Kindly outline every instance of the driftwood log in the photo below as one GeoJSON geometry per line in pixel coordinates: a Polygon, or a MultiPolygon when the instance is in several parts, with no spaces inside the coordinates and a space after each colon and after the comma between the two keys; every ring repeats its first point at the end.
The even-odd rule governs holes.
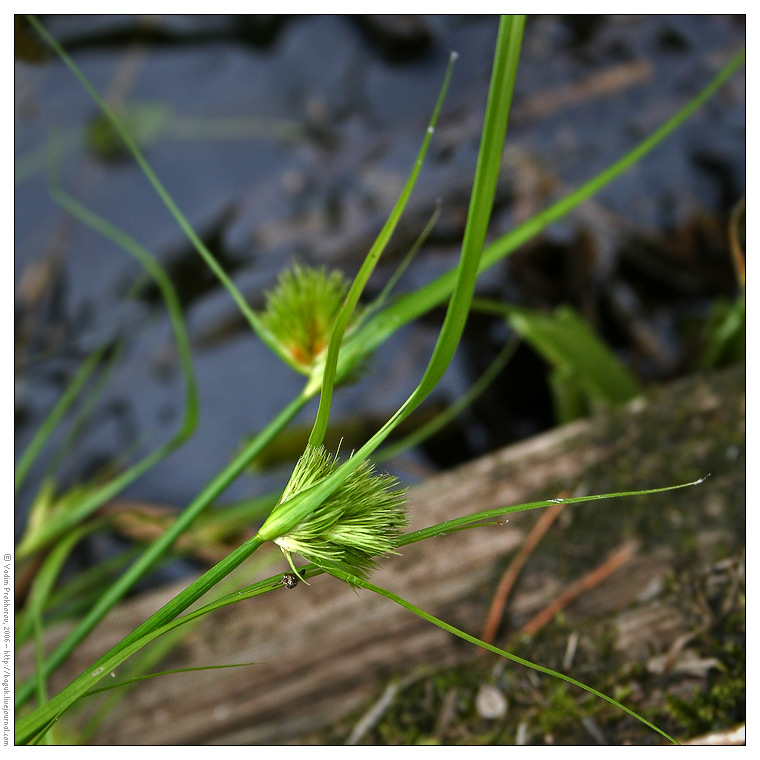
{"type": "MultiPolygon", "coordinates": [[[[564,628],[546,665],[560,669],[567,656],[568,628],[582,639],[603,628],[613,637],[598,668],[639,665],[648,675],[646,692],[634,705],[653,704],[670,694],[704,688],[720,657],[707,657],[692,645],[722,613],[711,608],[706,588],[717,588],[724,600],[742,595],[745,497],[744,367],[685,380],[655,391],[623,408],[560,428],[440,475],[410,490],[412,529],[480,510],[546,498],[644,488],[690,481],[711,473],[704,484],[669,493],[568,506],[529,559],[510,598],[495,644],[506,646],[522,625],[621,544],[633,542],[637,550],[620,569],[578,597],[547,629],[564,628]],[[677,586],[685,571],[704,580],[677,586]]],[[[310,582],[228,607],[199,625],[173,650],[165,667],[177,668],[254,661],[251,667],[178,674],[149,680],[134,687],[101,726],[93,740],[97,744],[271,744],[346,740],[351,729],[389,684],[423,668],[483,662],[484,653],[367,590],[357,592],[325,575],[310,582]]],[[[499,578],[541,511],[510,515],[508,523],[455,533],[404,548],[401,556],[385,560],[372,580],[449,622],[479,637],[499,578]]],[[[53,679],[53,693],[179,590],[179,586],[155,591],[122,604],[53,679]]],[[[625,723],[628,733],[606,736],[612,741],[661,741],[632,720],[625,723]]],[[[586,742],[602,741],[592,722],[586,742]]],[[[569,668],[569,673],[585,681],[594,674],[569,668]]],[[[281,560],[264,574],[287,569],[281,560]]]]}

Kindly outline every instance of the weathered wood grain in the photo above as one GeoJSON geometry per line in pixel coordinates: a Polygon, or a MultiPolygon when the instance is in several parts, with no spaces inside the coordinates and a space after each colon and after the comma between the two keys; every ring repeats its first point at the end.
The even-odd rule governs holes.
{"type": "MultiPolygon", "coordinates": [[[[555,496],[563,489],[579,494],[685,482],[711,471],[712,477],[701,486],[669,494],[566,507],[553,538],[529,562],[508,606],[510,630],[515,630],[583,572],[601,562],[606,552],[630,537],[642,541],[636,557],[601,585],[581,597],[565,611],[573,623],[604,620],[618,623],[618,645],[635,661],[666,650],[693,624],[679,609],[657,602],[657,590],[673,566],[705,561],[716,546],[739,551],[744,539],[744,372],[741,368],[679,383],[615,411],[569,425],[435,477],[411,491],[413,529],[478,510],[555,496]]],[[[263,744],[295,742],[378,696],[389,678],[421,666],[458,662],[474,657],[474,649],[382,598],[365,591],[357,592],[323,575],[290,591],[286,589],[229,607],[200,625],[171,655],[171,668],[252,661],[259,665],[156,678],[135,687],[103,725],[93,741],[102,744],[263,744]]],[[[404,548],[401,556],[386,560],[372,580],[468,632],[479,636],[498,577],[538,513],[512,515],[507,524],[460,532],[404,548]]],[[[122,605],[53,680],[57,689],[180,589],[176,586],[148,594],[122,605]]],[[[505,644],[509,632],[505,627],[496,643],[505,644]]]]}

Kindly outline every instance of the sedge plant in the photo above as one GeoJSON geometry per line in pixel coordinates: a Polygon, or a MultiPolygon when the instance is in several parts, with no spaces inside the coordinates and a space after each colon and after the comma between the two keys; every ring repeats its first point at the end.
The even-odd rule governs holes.
{"type": "MultiPolygon", "coordinates": [[[[268,320],[254,313],[246,303],[242,310],[259,336],[292,368],[310,376],[301,394],[284,407],[271,423],[244,447],[183,512],[171,528],[153,544],[96,603],[46,659],[42,667],[46,677],[62,663],[82,640],[130,588],[147,572],[200,513],[209,506],[292,419],[319,390],[323,368],[324,352],[309,365],[293,355],[286,342],[280,342],[264,323],[277,327],[276,311],[270,311],[268,320]]],[[[70,58],[48,34],[36,18],[30,17],[31,22],[55,49],[101,106],[118,131],[124,133],[126,143],[158,193],[201,254],[239,305],[245,301],[182,215],[124,127],[70,58]]],[[[103,499],[91,499],[60,515],[60,522],[45,525],[44,531],[35,534],[35,545],[21,544],[19,553],[24,554],[40,548],[95,510],[101,504],[130,482],[129,475],[156,463],[172,449],[174,441],[152,454],[103,491],[103,499]]],[[[365,283],[396,226],[411,193],[428,149],[451,76],[454,56],[452,56],[432,117],[412,172],[401,195],[367,260],[373,263],[362,270],[365,283]]],[[[156,263],[145,249],[130,237],[90,211],[59,189],[54,187],[54,198],[86,223],[123,247],[147,266],[156,263]]],[[[17,690],[16,705],[21,705],[31,694],[34,682],[30,679],[17,690]]],[[[244,559],[245,555],[235,556],[233,568],[244,559]]],[[[191,409],[189,393],[187,417],[191,409]]]]}
{"type": "MultiPolygon", "coordinates": [[[[285,324],[296,307],[272,294],[265,315],[255,313],[185,219],[123,125],[69,57],[33,16],[32,24],[72,70],[102,109],[175,219],[235,301],[257,335],[287,365],[307,376],[303,391],[207,485],[164,534],[141,555],[50,655],[38,654],[37,677],[23,684],[16,697],[19,707],[37,690],[38,707],[16,720],[16,741],[38,743],[64,712],[94,689],[108,673],[160,636],[227,605],[281,587],[279,575],[232,593],[189,613],[182,613],[270,540],[282,549],[295,571],[292,555],[299,554],[311,563],[297,571],[304,580],[326,571],[354,586],[382,594],[447,631],[523,665],[569,682],[615,704],[671,740],[666,734],[618,702],[569,677],[488,645],[369,582],[368,578],[379,557],[393,553],[401,546],[448,532],[475,527],[504,514],[547,506],[552,500],[508,507],[450,520],[412,534],[404,534],[407,503],[395,480],[375,471],[369,459],[392,432],[429,395],[449,365],[463,332],[478,274],[609,183],[654,148],[719,88],[744,60],[741,53],[702,92],[657,131],[605,171],[540,214],[486,247],[485,240],[500,164],[524,26],[523,17],[505,17],[500,24],[477,167],[459,263],[456,269],[362,318],[355,315],[361,294],[407,203],[431,140],[451,73],[450,65],[418,157],[397,203],[350,287],[329,273],[295,271],[281,280],[283,298],[303,297],[307,321],[293,328],[285,324]],[[232,552],[141,624],[50,700],[43,683],[99,621],[284,426],[318,393],[319,407],[309,441],[280,499],[255,535],[232,552]],[[323,447],[335,385],[349,377],[374,349],[400,327],[449,299],[442,328],[423,378],[401,407],[365,444],[342,461],[323,447]]],[[[89,506],[45,539],[54,544],[93,511],[89,506]]],[[[77,207],[77,214],[127,248],[131,242],[77,207]]],[[[568,503],[670,490],[694,483],[649,490],[566,499],[568,503]]]]}

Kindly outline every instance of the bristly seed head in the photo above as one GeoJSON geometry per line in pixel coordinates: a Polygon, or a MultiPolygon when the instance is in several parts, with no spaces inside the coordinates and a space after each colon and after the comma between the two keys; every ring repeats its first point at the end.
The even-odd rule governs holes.
{"type": "MultiPolygon", "coordinates": [[[[290,554],[297,553],[329,572],[332,565],[336,566],[365,579],[376,566],[374,558],[394,552],[396,540],[407,523],[405,490],[396,488],[398,482],[395,477],[375,472],[373,466],[366,460],[349,474],[345,481],[305,519],[286,534],[274,539],[293,566],[290,554]]],[[[281,497],[281,504],[302,491],[314,485],[336,469],[338,465],[337,454],[334,458],[321,447],[308,446],[295,468],[290,480],[281,497]]]]}
{"type": "Polygon", "coordinates": [[[335,271],[328,274],[324,268],[318,269],[305,268],[296,264],[293,269],[282,273],[276,286],[265,293],[266,307],[261,317],[262,323],[285,349],[304,373],[308,374],[314,361],[327,347],[333,323],[348,290],[348,283],[340,272],[335,271]]]}

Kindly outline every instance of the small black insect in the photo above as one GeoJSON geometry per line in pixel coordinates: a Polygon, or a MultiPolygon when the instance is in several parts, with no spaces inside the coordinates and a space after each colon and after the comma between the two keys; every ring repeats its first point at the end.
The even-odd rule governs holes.
{"type": "Polygon", "coordinates": [[[287,573],[282,576],[281,582],[283,586],[289,589],[293,589],[298,585],[299,579],[298,575],[294,573],[287,573]]]}

